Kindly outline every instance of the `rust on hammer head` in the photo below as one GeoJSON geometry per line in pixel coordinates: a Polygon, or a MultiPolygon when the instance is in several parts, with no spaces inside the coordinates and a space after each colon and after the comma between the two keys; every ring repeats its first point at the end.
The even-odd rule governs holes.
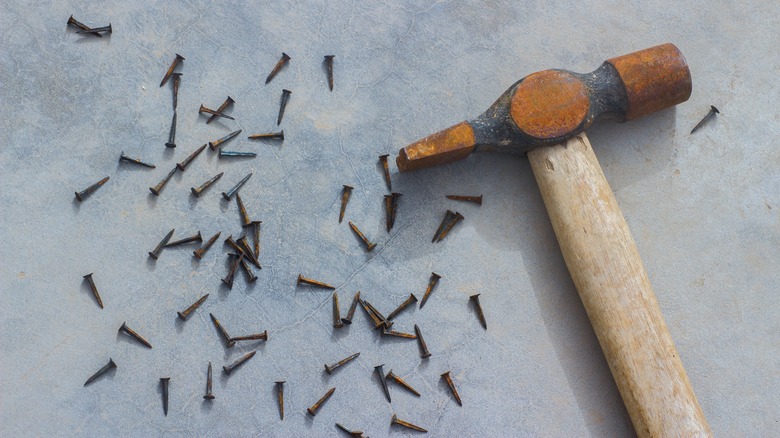
{"type": "Polygon", "coordinates": [[[450,162],[465,158],[471,153],[475,145],[474,129],[465,121],[420,140],[400,150],[396,163],[400,171],[413,170],[450,162]]]}

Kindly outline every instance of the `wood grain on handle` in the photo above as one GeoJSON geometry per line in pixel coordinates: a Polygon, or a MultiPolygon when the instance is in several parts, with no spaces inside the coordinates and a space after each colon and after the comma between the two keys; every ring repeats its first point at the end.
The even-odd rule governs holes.
{"type": "Polygon", "coordinates": [[[638,436],[643,437],[669,437],[710,436],[711,432],[699,405],[667,328],[632,236],[586,136],[581,134],[562,144],[534,149],[527,153],[566,263],[598,339],[638,436]]]}

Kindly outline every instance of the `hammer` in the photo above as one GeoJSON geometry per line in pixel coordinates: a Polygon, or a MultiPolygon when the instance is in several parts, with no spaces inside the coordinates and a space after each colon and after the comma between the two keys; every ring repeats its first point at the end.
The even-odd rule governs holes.
{"type": "Polygon", "coordinates": [[[399,171],[409,171],[463,159],[474,151],[493,151],[517,154],[527,154],[566,264],[600,344],[636,432],[641,437],[688,436],[709,436],[711,432],[697,400],[662,315],[633,238],[584,131],[597,117],[604,116],[623,121],[631,120],[686,101],[691,95],[691,75],[683,54],[672,44],[664,44],[607,60],[592,73],[580,74],[564,70],[545,70],[528,75],[514,84],[485,112],[474,120],[462,122],[402,148],[396,160],[399,171]]]}

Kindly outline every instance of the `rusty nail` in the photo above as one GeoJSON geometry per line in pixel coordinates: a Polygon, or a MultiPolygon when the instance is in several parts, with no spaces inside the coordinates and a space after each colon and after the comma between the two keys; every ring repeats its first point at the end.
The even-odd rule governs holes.
{"type": "Polygon", "coordinates": [[[719,110],[714,106],[711,105],[711,107],[709,111],[699,123],[694,127],[690,133],[691,134],[692,134],[696,131],[708,121],[716,115],[714,114],[719,114],[719,110]]]}
{"type": "Polygon", "coordinates": [[[166,73],[160,84],[161,88],[168,80],[172,74],[174,70],[179,63],[185,59],[184,57],[178,54],[175,54],[175,58],[166,73]]]}
{"type": "Polygon", "coordinates": [[[230,268],[228,273],[225,278],[221,279],[224,284],[228,286],[229,289],[232,289],[235,273],[244,257],[244,253],[240,252],[234,261],[230,268]]]}
{"type": "Polygon", "coordinates": [[[227,332],[221,324],[219,320],[210,312],[210,316],[215,326],[218,330],[222,336],[225,341],[228,348],[232,348],[235,344],[235,340],[233,342],[227,332]]]}
{"type": "Polygon", "coordinates": [[[98,37],[102,37],[103,36],[99,33],[94,31],[93,29],[77,20],[71,15],[67,22],[68,25],[72,25],[77,27],[82,30],[90,31],[93,35],[98,37]]]}
{"type": "Polygon", "coordinates": [[[266,329],[265,331],[261,333],[243,336],[233,337],[232,336],[231,341],[237,342],[238,341],[251,341],[260,340],[267,341],[268,339],[268,334],[266,329]]]}
{"type": "Polygon", "coordinates": [[[407,307],[414,303],[416,303],[418,300],[414,294],[410,294],[410,296],[403,302],[392,312],[387,316],[387,319],[390,320],[392,319],[403,310],[407,307]]]}
{"type": "Polygon", "coordinates": [[[474,304],[477,311],[478,319],[479,317],[480,322],[484,329],[487,329],[487,326],[485,318],[481,304],[479,298],[480,294],[476,294],[471,296],[470,295],[470,300],[475,303],[474,304]]]}
{"type": "Polygon", "coordinates": [[[190,313],[195,310],[208,298],[209,294],[206,294],[200,298],[195,302],[183,311],[181,312],[177,312],[179,318],[186,321],[187,318],[190,313]]]}
{"type": "Polygon", "coordinates": [[[228,134],[219,139],[212,142],[209,142],[208,144],[211,150],[215,150],[218,147],[223,143],[228,141],[235,137],[243,131],[239,129],[228,134]]]}
{"type": "Polygon", "coordinates": [[[453,200],[469,202],[472,202],[477,204],[481,206],[483,197],[482,195],[476,196],[451,195],[447,195],[446,198],[453,200]]]}
{"type": "Polygon", "coordinates": [[[197,250],[193,251],[194,257],[200,260],[203,256],[206,253],[219,237],[221,234],[221,232],[218,232],[208,240],[202,247],[197,250]]]}
{"type": "Polygon", "coordinates": [[[416,335],[414,334],[407,333],[390,330],[386,328],[382,330],[382,335],[398,337],[409,339],[416,339],[416,335]]]}
{"type": "Polygon", "coordinates": [[[220,173],[211,178],[201,185],[195,189],[195,187],[191,188],[192,194],[197,197],[199,197],[201,193],[209,187],[223,176],[224,172],[220,172],[220,173]]]}
{"type": "Polygon", "coordinates": [[[277,381],[275,383],[277,388],[277,392],[279,411],[281,421],[284,419],[284,384],[287,381],[277,381]]]}
{"type": "Polygon", "coordinates": [[[247,175],[239,181],[236,185],[226,192],[222,192],[222,194],[223,198],[229,201],[232,197],[246,182],[252,175],[252,173],[250,173],[247,175]]]}
{"type": "Polygon", "coordinates": [[[336,387],[332,387],[334,388],[329,389],[325,395],[317,401],[314,405],[307,409],[308,413],[314,417],[323,404],[332,396],[335,391],[336,387]]]}
{"type": "Polygon", "coordinates": [[[343,219],[347,205],[349,201],[353,188],[352,186],[347,185],[343,185],[343,188],[341,196],[341,205],[339,217],[339,223],[341,223],[343,219]]]}
{"type": "Polygon", "coordinates": [[[235,118],[231,116],[227,115],[222,112],[215,110],[210,109],[201,104],[200,108],[199,109],[199,113],[205,113],[215,117],[220,117],[225,118],[231,120],[235,120],[235,118]]]}
{"type": "Polygon", "coordinates": [[[382,320],[377,317],[374,313],[369,306],[371,305],[364,300],[362,300],[358,298],[358,300],[364,310],[368,315],[374,324],[375,328],[379,328],[382,324],[382,320]]]}
{"type": "Polygon", "coordinates": [[[178,112],[174,111],[169,132],[169,138],[165,145],[168,148],[176,148],[175,139],[176,134],[177,118],[177,113],[178,112]]]}
{"type": "Polygon", "coordinates": [[[103,32],[108,33],[112,33],[112,27],[110,23],[108,26],[93,28],[85,30],[84,29],[77,31],[77,33],[82,34],[91,34],[103,32]]]}
{"type": "Polygon", "coordinates": [[[81,202],[87,197],[107,182],[111,177],[106,177],[95,183],[80,192],[75,192],[75,196],[78,201],[81,202]]]}
{"type": "Polygon", "coordinates": [[[431,356],[431,354],[428,350],[427,345],[425,341],[417,324],[415,324],[414,327],[418,342],[421,352],[421,358],[427,358],[431,356]]]}
{"type": "Polygon", "coordinates": [[[444,217],[439,226],[436,232],[433,237],[431,242],[436,242],[446,226],[449,224],[456,214],[450,210],[447,210],[444,217]]]}
{"type": "Polygon", "coordinates": [[[304,277],[301,273],[297,280],[297,284],[303,283],[308,285],[315,286],[321,288],[335,290],[336,287],[326,283],[308,278],[304,277]]]}
{"type": "Polygon", "coordinates": [[[110,358],[108,363],[95,373],[87,379],[84,385],[85,387],[107,372],[112,369],[117,367],[116,363],[110,358]]]}
{"type": "Polygon", "coordinates": [[[254,283],[257,279],[258,278],[254,273],[251,268],[248,264],[246,260],[247,259],[242,259],[241,264],[241,266],[245,273],[247,278],[247,282],[250,283],[254,283]]]}
{"type": "Polygon", "coordinates": [[[256,353],[256,351],[252,351],[242,356],[236,360],[232,363],[228,365],[223,366],[224,372],[229,375],[236,369],[244,363],[253,357],[256,353]]]}
{"type": "Polygon", "coordinates": [[[392,418],[391,419],[391,425],[395,424],[403,427],[411,429],[417,431],[427,433],[427,430],[421,427],[405,421],[398,419],[396,414],[393,414],[392,418]]]}
{"type": "Polygon", "coordinates": [[[386,378],[383,369],[383,364],[374,367],[375,371],[378,375],[383,391],[389,403],[390,401],[391,403],[391,399],[389,391],[386,382],[386,378]]]}
{"type": "Polygon", "coordinates": [[[434,288],[436,287],[441,277],[438,273],[432,272],[431,275],[430,280],[420,304],[421,309],[427,301],[434,288]]]}
{"type": "Polygon", "coordinates": [[[348,434],[352,437],[358,438],[362,438],[363,436],[363,432],[361,431],[354,431],[350,430],[344,426],[339,423],[335,423],[336,426],[341,430],[348,434]]]}
{"type": "Polygon", "coordinates": [[[394,323],[387,320],[388,319],[372,305],[367,301],[363,300],[364,305],[368,308],[370,312],[374,314],[379,321],[379,324],[374,327],[378,328],[384,325],[384,329],[390,329],[394,323]]]}
{"type": "Polygon", "coordinates": [[[235,242],[240,245],[241,249],[244,254],[245,258],[246,258],[259,269],[262,269],[262,267],[257,259],[254,255],[247,240],[247,237],[244,235],[235,242]]]}
{"type": "Polygon", "coordinates": [[[269,133],[255,134],[248,136],[249,139],[258,140],[284,140],[284,131],[283,130],[273,133],[269,133]]]}
{"type": "Polygon", "coordinates": [[[387,375],[386,378],[394,381],[415,395],[419,397],[422,395],[404,380],[400,377],[396,375],[390,370],[387,375]]]}
{"type": "Polygon", "coordinates": [[[100,308],[103,309],[104,307],[102,300],[99,294],[93,279],[92,277],[93,273],[89,273],[91,274],[84,275],[83,278],[87,281],[94,296],[100,308]]]}
{"type": "Polygon", "coordinates": [[[277,122],[277,126],[280,125],[282,119],[288,102],[292,91],[285,89],[282,90],[282,95],[281,99],[279,112],[277,122]]]}
{"type": "Polygon", "coordinates": [[[212,364],[210,361],[208,364],[207,376],[206,393],[203,397],[204,399],[208,400],[212,400],[216,397],[213,395],[212,388],[213,384],[212,369],[212,364]]]}
{"type": "Polygon", "coordinates": [[[241,218],[242,226],[244,228],[251,226],[251,221],[248,215],[247,211],[240,195],[241,194],[236,194],[237,204],[241,218]]]}
{"type": "Polygon", "coordinates": [[[254,254],[255,258],[259,258],[260,244],[260,226],[263,222],[256,220],[249,223],[254,226],[254,254]]]}
{"type": "Polygon", "coordinates": [[[326,65],[328,85],[331,92],[333,89],[334,82],[333,69],[333,64],[335,55],[324,55],[324,61],[326,65]]]}
{"type": "Polygon", "coordinates": [[[286,53],[282,53],[282,56],[276,64],[273,69],[267,77],[264,84],[267,84],[276,76],[283,66],[287,64],[291,58],[286,53]]]}
{"type": "Polygon", "coordinates": [[[197,242],[202,242],[202,237],[200,231],[195,235],[188,237],[172,242],[166,244],[165,248],[178,246],[190,243],[197,242]]]}
{"type": "Polygon", "coordinates": [[[153,195],[158,196],[164,187],[169,181],[173,176],[178,169],[179,168],[175,167],[155,186],[149,188],[149,189],[153,195]]]}
{"type": "Polygon", "coordinates": [[[445,227],[442,231],[438,238],[437,242],[442,241],[446,236],[458,222],[465,218],[459,212],[455,212],[455,215],[445,227]]]}
{"type": "Polygon", "coordinates": [[[156,168],[156,166],[152,164],[143,162],[139,159],[130,157],[124,154],[122,150],[119,161],[122,162],[126,162],[142,166],[149,168],[156,168]]]}
{"type": "Polygon", "coordinates": [[[207,144],[204,144],[192,153],[184,160],[176,165],[179,170],[184,171],[189,164],[207,147],[207,144]]]}
{"type": "Polygon", "coordinates": [[[169,385],[170,377],[164,377],[159,379],[162,387],[162,395],[163,409],[166,417],[168,412],[169,390],[169,385]]]}
{"type": "Polygon", "coordinates": [[[170,230],[166,236],[161,240],[155,249],[151,252],[149,252],[149,256],[156,260],[157,260],[161,252],[172,236],[173,236],[175,229],[170,230]]]}
{"type": "Polygon", "coordinates": [[[151,349],[152,345],[148,341],[133,330],[128,327],[124,321],[122,325],[119,330],[119,331],[127,334],[135,339],[147,347],[151,349]]]}
{"type": "Polygon", "coordinates": [[[384,195],[384,201],[386,213],[386,229],[388,233],[391,231],[393,225],[392,222],[393,207],[392,206],[392,195],[384,195]]]}
{"type": "Polygon", "coordinates": [[[376,243],[374,243],[370,242],[368,238],[360,231],[354,223],[350,221],[349,225],[352,230],[362,241],[365,245],[367,250],[369,252],[374,250],[376,246],[376,243]]]}
{"type": "MultiPolygon", "coordinates": [[[[216,111],[217,113],[221,113],[229,107],[227,106],[229,106],[236,102],[229,96],[226,99],[220,106],[216,111]]],[[[206,122],[208,124],[218,117],[220,116],[214,115],[212,114],[206,122]]]]}
{"type": "Polygon", "coordinates": [[[347,357],[331,365],[324,364],[325,369],[328,374],[332,374],[333,371],[350,362],[358,357],[359,357],[360,353],[358,352],[347,357]]]}
{"type": "Polygon", "coordinates": [[[441,375],[445,380],[451,391],[454,397],[459,405],[462,406],[462,402],[452,379],[450,375],[450,371],[447,371],[441,375]]]}
{"type": "Polygon", "coordinates": [[[172,101],[174,112],[176,111],[178,103],[178,93],[180,85],[182,73],[174,73],[172,74],[173,78],[173,84],[172,101]]]}
{"type": "Polygon", "coordinates": [[[350,306],[348,313],[346,317],[341,319],[343,323],[347,324],[351,324],[357,305],[360,300],[360,291],[358,291],[355,295],[350,306]]]}
{"type": "Polygon", "coordinates": [[[242,236],[238,241],[238,242],[233,239],[231,234],[224,242],[230,246],[239,253],[241,253],[260,269],[261,267],[257,261],[251,253],[247,253],[248,250],[243,246],[246,242],[246,237],[242,236]]]}
{"type": "Polygon", "coordinates": [[[388,191],[392,191],[392,185],[391,180],[388,163],[388,154],[384,154],[379,156],[379,160],[383,168],[384,175],[388,190],[388,191]]]}
{"type": "Polygon", "coordinates": [[[343,327],[343,323],[340,316],[339,301],[337,292],[334,291],[332,299],[333,326],[335,328],[339,328],[343,327]]]}

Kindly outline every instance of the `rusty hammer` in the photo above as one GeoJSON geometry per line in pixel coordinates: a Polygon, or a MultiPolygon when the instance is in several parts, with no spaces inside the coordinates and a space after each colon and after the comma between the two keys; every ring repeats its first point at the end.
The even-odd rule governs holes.
{"type": "Polygon", "coordinates": [[[607,60],[592,73],[580,74],[562,70],[547,70],[531,74],[515,83],[484,113],[474,120],[462,122],[401,149],[396,161],[400,172],[414,170],[465,158],[473,151],[495,151],[527,155],[567,266],[601,346],[637,434],[642,437],[711,435],[710,431],[664,320],[632,236],[588,140],[583,131],[599,116],[607,116],[621,120],[631,120],[686,101],[691,93],[691,75],[683,54],[673,44],[665,44],[607,60]]]}

